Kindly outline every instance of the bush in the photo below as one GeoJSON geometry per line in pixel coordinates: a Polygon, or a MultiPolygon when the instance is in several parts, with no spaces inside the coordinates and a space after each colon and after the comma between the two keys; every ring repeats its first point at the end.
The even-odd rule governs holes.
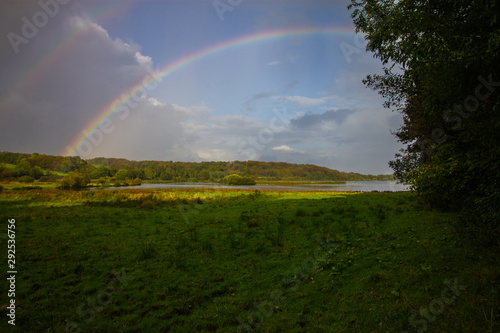
{"type": "Polygon", "coordinates": [[[103,177],[101,178],[100,178],[95,182],[102,187],[109,187],[110,179],[110,177],[103,177]]]}
{"type": "Polygon", "coordinates": [[[3,186],[1,184],[0,186],[0,192],[4,191],[3,190],[3,186]]]}
{"type": "Polygon", "coordinates": [[[442,144],[436,151],[431,160],[410,173],[409,181],[418,198],[419,202],[427,206],[444,210],[458,210],[462,208],[464,200],[473,190],[476,183],[469,171],[473,167],[468,161],[464,162],[459,156],[454,155],[446,145],[442,144]]]}
{"type": "Polygon", "coordinates": [[[222,183],[225,185],[256,185],[256,181],[249,177],[244,177],[234,174],[230,175],[223,178],[222,183]]]}
{"type": "Polygon", "coordinates": [[[60,182],[60,188],[63,189],[74,189],[85,188],[90,182],[90,178],[87,174],[72,172],[63,178],[60,182]]]}
{"type": "Polygon", "coordinates": [[[18,181],[21,182],[26,183],[30,183],[34,182],[34,178],[30,176],[22,176],[18,178],[18,181]]]}
{"type": "Polygon", "coordinates": [[[141,179],[137,178],[133,179],[126,178],[126,183],[130,186],[137,186],[142,184],[142,183],[141,179]]]}

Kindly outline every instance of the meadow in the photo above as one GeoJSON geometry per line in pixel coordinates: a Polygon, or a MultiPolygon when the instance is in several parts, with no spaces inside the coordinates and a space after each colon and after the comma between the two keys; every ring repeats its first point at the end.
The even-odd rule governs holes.
{"type": "Polygon", "coordinates": [[[16,219],[16,327],[9,325],[5,307],[1,309],[0,331],[43,332],[282,332],[500,332],[499,313],[500,264],[498,256],[490,249],[478,247],[456,228],[456,214],[425,210],[417,206],[411,193],[363,193],[295,192],[189,189],[64,191],[47,189],[26,191],[4,190],[0,195],[2,278],[0,305],[7,305],[7,220],[16,219]]]}

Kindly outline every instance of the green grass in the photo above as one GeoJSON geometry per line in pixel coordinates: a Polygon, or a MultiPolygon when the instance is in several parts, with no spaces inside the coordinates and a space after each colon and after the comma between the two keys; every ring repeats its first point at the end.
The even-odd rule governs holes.
{"type": "MultiPolygon", "coordinates": [[[[1,310],[0,331],[11,330],[37,332],[83,331],[88,332],[152,332],[235,331],[289,332],[416,332],[427,322],[427,332],[499,332],[499,304],[500,270],[499,257],[485,249],[479,249],[458,237],[453,227],[456,215],[418,210],[410,193],[346,193],[168,189],[154,190],[124,189],[80,192],[62,191],[5,191],[0,193],[0,215],[4,229],[1,233],[2,275],[6,275],[7,218],[16,218],[17,312],[15,329],[7,324],[6,309],[1,310]],[[466,290],[457,289],[454,300],[443,281],[456,279],[466,290]],[[451,302],[440,309],[442,293],[451,302]],[[412,317],[413,327],[409,322],[411,316],[422,308],[423,314],[412,317]],[[425,313],[430,304],[437,315],[425,313]]],[[[1,291],[0,306],[9,302],[6,292],[1,291]]],[[[2,277],[2,290],[8,290],[6,279],[2,277]]]]}
{"type": "Polygon", "coordinates": [[[30,183],[14,182],[10,182],[7,184],[0,184],[1,185],[3,186],[4,190],[11,190],[15,191],[39,189],[48,190],[53,190],[57,188],[58,184],[55,182],[41,182],[38,181],[30,183]]]}

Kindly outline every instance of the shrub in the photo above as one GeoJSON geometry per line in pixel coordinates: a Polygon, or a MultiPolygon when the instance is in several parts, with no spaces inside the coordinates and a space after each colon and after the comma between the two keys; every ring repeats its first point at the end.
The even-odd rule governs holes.
{"type": "Polygon", "coordinates": [[[71,173],[70,173],[66,176],[60,181],[60,188],[63,189],[74,189],[85,188],[90,182],[90,177],[86,174],[73,172],[71,173]]]}
{"type": "Polygon", "coordinates": [[[56,180],[56,177],[51,175],[45,175],[41,177],[40,177],[39,181],[42,182],[52,182],[56,180]]]}
{"type": "Polygon", "coordinates": [[[100,178],[95,182],[102,187],[109,187],[110,179],[110,177],[102,177],[100,178]]]}
{"type": "Polygon", "coordinates": [[[249,177],[243,177],[235,174],[224,177],[221,182],[225,185],[256,185],[256,181],[249,177]]]}
{"type": "Polygon", "coordinates": [[[436,208],[444,210],[453,210],[461,208],[465,199],[472,191],[474,187],[475,181],[470,175],[469,169],[474,167],[469,163],[461,161],[459,157],[451,153],[451,149],[447,150],[445,144],[442,144],[433,156],[432,161],[424,164],[410,173],[410,183],[417,196],[420,203],[436,208]]]}
{"type": "Polygon", "coordinates": [[[130,186],[137,186],[142,184],[142,183],[141,179],[137,178],[133,179],[126,178],[126,183],[130,186]]]}
{"type": "Polygon", "coordinates": [[[18,178],[18,181],[21,182],[26,183],[30,183],[34,182],[34,178],[30,176],[22,176],[18,178]]]}

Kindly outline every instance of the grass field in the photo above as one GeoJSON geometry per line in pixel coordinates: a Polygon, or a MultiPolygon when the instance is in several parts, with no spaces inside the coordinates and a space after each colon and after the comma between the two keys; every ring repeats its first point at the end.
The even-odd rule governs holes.
{"type": "Polygon", "coordinates": [[[36,181],[38,182],[27,183],[15,182],[11,182],[7,184],[0,184],[3,188],[3,190],[35,190],[39,189],[48,190],[53,190],[57,189],[58,185],[57,183],[53,182],[44,182],[36,181]]]}
{"type": "Polygon", "coordinates": [[[2,273],[1,305],[9,304],[7,274],[7,219],[16,219],[16,327],[9,325],[6,307],[1,309],[0,331],[39,332],[180,332],[206,331],[233,332],[500,332],[499,311],[500,265],[498,255],[490,250],[474,247],[454,230],[455,214],[423,211],[416,206],[410,193],[267,192],[231,190],[153,190],[126,189],[115,191],[5,191],[0,194],[2,273]]]}

